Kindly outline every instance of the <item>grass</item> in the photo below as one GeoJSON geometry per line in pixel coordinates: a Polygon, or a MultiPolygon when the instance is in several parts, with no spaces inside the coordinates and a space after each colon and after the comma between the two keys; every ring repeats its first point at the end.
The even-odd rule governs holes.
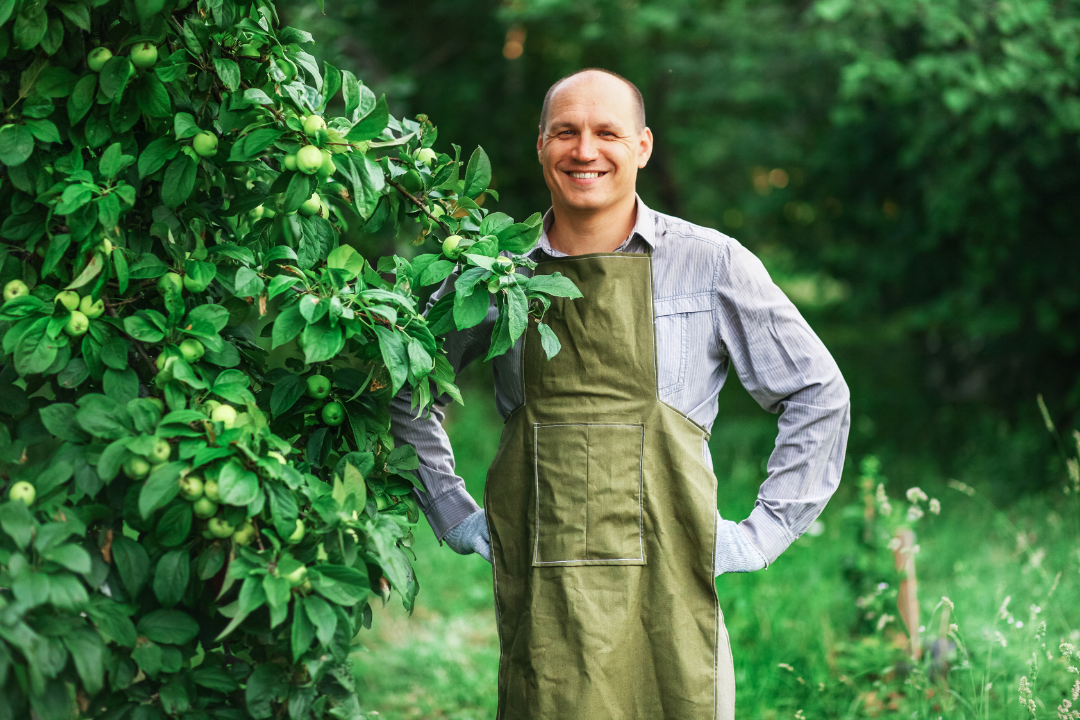
{"type": "MultiPolygon", "coordinates": [[[[1056,491],[1019,498],[1003,513],[981,494],[937,476],[934,464],[909,458],[882,469],[850,457],[841,487],[816,525],[765,572],[721,576],[716,583],[734,651],[738,717],[771,719],[880,717],[1001,719],[1054,717],[1063,699],[1070,700],[1080,660],[1059,649],[1060,642],[1080,643],[1075,607],[1080,599],[1077,495],[1056,491]],[[933,671],[928,662],[910,663],[896,601],[899,578],[888,543],[910,504],[903,493],[916,485],[941,502],[941,515],[930,514],[927,502],[918,503],[926,516],[912,523],[918,543],[916,561],[923,644],[928,648],[939,637],[944,596],[955,606],[938,647],[947,648],[948,672],[933,671]],[[894,512],[886,519],[874,499],[879,482],[886,488],[894,512]],[[1021,676],[1033,687],[1034,713],[1018,701],[1021,676]],[[876,510],[867,521],[867,503],[876,510]]],[[[370,717],[471,719],[494,717],[498,640],[495,632],[490,567],[478,556],[459,556],[438,544],[426,526],[418,532],[416,568],[422,587],[416,611],[408,618],[396,600],[376,611],[373,629],[358,636],[355,663],[361,702],[370,717]]],[[[762,412],[738,388],[728,388],[711,442],[720,488],[719,506],[724,517],[739,519],[750,513],[775,434],[775,417],[762,412]]],[[[474,497],[481,498],[486,469],[497,448],[500,424],[491,405],[487,374],[479,370],[463,378],[467,405],[452,409],[447,424],[461,474],[474,497]]],[[[978,488],[977,478],[961,477],[978,488]]]]}

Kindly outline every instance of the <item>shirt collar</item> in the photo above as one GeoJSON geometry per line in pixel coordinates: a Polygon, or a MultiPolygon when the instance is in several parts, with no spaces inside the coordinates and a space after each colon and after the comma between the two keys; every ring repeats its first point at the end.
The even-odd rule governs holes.
{"type": "MultiPolygon", "coordinates": [[[[635,194],[636,202],[636,219],[634,227],[628,237],[616,248],[616,252],[623,250],[626,246],[636,235],[642,238],[651,248],[655,248],[656,242],[656,224],[655,213],[644,204],[639,195],[635,194]]],[[[554,221],[553,207],[548,209],[543,218],[543,231],[536,247],[538,249],[549,255],[556,256],[563,256],[566,254],[552,248],[548,235],[548,232],[554,221]]]]}

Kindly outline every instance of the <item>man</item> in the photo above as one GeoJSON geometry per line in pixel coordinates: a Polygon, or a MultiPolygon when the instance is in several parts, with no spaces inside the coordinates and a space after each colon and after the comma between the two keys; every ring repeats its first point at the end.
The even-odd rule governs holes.
{"type": "MultiPolygon", "coordinates": [[[[562,351],[546,362],[534,322],[512,351],[494,361],[497,407],[506,421],[499,451],[488,475],[484,510],[479,509],[457,476],[438,409],[426,418],[412,419],[407,398],[399,398],[394,409],[394,434],[417,448],[426,492],[419,496],[436,535],[459,553],[477,552],[493,563],[500,643],[499,718],[688,720],[734,717],[734,681],[730,645],[716,597],[715,575],[763,569],[805,531],[825,506],[840,480],[849,421],[849,392],[832,357],[753,255],[727,236],[648,209],[635,194],[637,171],[645,166],[654,147],[640,94],[630,82],[608,71],[588,69],[552,85],[544,102],[536,150],[553,200],[534,256],[538,273],[561,272],[579,285],[583,299],[555,301],[545,317],[562,342],[562,351]],[[781,412],[777,442],[753,512],[740,523],[722,519],[716,509],[716,484],[707,442],[730,361],[744,386],[766,410],[781,412]]],[[[450,336],[445,346],[457,370],[487,350],[495,312],[482,325],[450,336]]]]}

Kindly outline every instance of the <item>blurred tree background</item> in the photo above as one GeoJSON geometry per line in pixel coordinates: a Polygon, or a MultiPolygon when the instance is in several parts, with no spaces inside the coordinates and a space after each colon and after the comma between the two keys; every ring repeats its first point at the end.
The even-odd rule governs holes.
{"type": "Polygon", "coordinates": [[[1047,443],[1033,397],[1042,392],[1055,418],[1071,428],[1080,409],[1080,206],[1080,3],[1033,0],[991,4],[974,0],[824,0],[818,2],[669,0],[436,0],[428,2],[360,0],[327,4],[325,17],[307,4],[294,5],[295,21],[327,41],[317,51],[337,66],[354,69],[402,115],[428,112],[445,136],[484,145],[492,160],[501,207],[516,217],[550,205],[534,150],[541,99],[552,81],[581,67],[601,66],[623,74],[641,87],[658,147],[638,186],[649,206],[729,233],[756,252],[836,354],[854,393],[852,451],[928,459],[943,476],[985,474],[1001,495],[1042,485],[1047,443]]]}

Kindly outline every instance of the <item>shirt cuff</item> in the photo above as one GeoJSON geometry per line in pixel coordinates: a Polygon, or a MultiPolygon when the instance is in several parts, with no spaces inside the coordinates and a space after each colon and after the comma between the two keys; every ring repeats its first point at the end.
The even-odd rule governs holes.
{"type": "Polygon", "coordinates": [[[443,472],[421,465],[418,471],[425,488],[442,488],[438,495],[434,495],[430,492],[413,491],[429,522],[440,543],[448,532],[480,509],[475,501],[465,488],[462,479],[455,475],[443,472]]]}
{"type": "Polygon", "coordinates": [[[774,515],[758,504],[753,510],[748,518],[740,523],[740,527],[764,558],[767,567],[785,550],[796,540],[774,515]]]}

